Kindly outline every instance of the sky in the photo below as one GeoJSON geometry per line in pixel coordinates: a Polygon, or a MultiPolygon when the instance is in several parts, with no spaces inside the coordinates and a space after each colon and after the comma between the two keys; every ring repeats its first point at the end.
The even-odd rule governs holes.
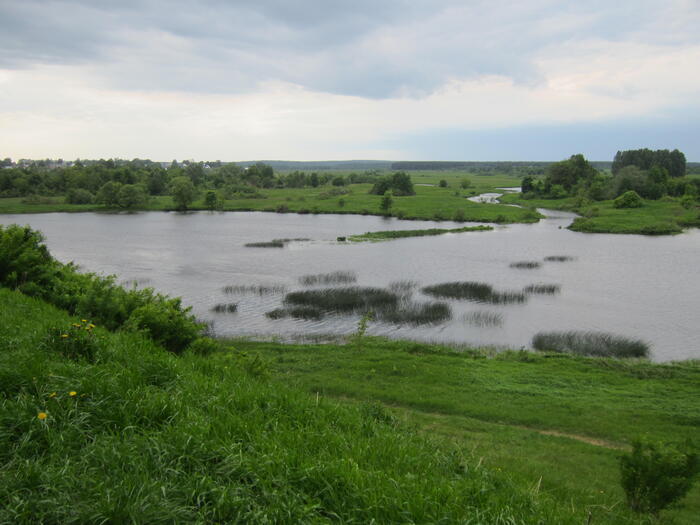
{"type": "Polygon", "coordinates": [[[620,0],[614,1],[482,0],[199,0],[0,0],[0,158],[127,158],[219,160],[559,160],[580,152],[592,160],[611,160],[617,149],[681,149],[689,161],[700,161],[700,0],[620,0]]]}

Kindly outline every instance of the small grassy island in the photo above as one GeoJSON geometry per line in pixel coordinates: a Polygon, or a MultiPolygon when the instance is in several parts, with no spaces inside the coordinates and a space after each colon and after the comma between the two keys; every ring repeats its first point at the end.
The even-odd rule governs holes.
{"type": "MultiPolygon", "coordinates": [[[[630,509],[620,482],[620,456],[627,457],[627,469],[635,469],[635,456],[627,453],[638,438],[691,448],[700,428],[700,364],[696,361],[656,364],[643,359],[588,358],[563,353],[456,348],[366,337],[366,316],[347,344],[295,345],[237,340],[213,340],[204,336],[204,328],[178,301],[148,290],[125,290],[111,279],[83,273],[52,259],[37,233],[26,227],[0,227],[0,461],[0,523],[128,522],[421,523],[673,523],[694,524],[700,511],[700,486],[696,484],[679,502],[654,517],[630,509]]],[[[326,279],[352,281],[352,275],[306,275],[302,280],[311,284],[326,279]]]]}

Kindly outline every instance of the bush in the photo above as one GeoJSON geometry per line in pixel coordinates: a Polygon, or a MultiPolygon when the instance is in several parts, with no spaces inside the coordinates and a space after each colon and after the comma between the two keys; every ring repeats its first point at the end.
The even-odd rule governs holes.
{"type": "Polygon", "coordinates": [[[92,204],[94,200],[93,194],[87,190],[78,188],[79,189],[72,189],[68,190],[65,198],[65,202],[69,204],[92,204]]]}
{"type": "Polygon", "coordinates": [[[42,244],[43,238],[42,234],[29,228],[16,225],[11,225],[4,227],[0,224],[0,285],[18,289],[30,295],[39,296],[47,289],[52,281],[57,270],[57,265],[53,260],[46,247],[42,244]]]}
{"type": "Polygon", "coordinates": [[[146,331],[153,340],[167,349],[176,353],[181,353],[201,334],[202,326],[187,314],[190,308],[182,309],[179,299],[163,299],[157,303],[152,303],[136,308],[131,314],[126,324],[128,328],[146,331]]]}
{"type": "Polygon", "coordinates": [[[634,191],[627,191],[612,201],[615,208],[637,208],[642,206],[642,200],[640,196],[634,191]]]}
{"type": "Polygon", "coordinates": [[[700,470],[700,460],[697,454],[684,452],[673,446],[635,441],[633,445],[633,449],[631,453],[623,455],[620,459],[621,481],[629,505],[635,512],[647,512],[656,515],[661,510],[684,496],[690,489],[694,479],[700,470]]]}
{"type": "Polygon", "coordinates": [[[445,179],[441,179],[439,182],[439,187],[444,188],[448,187],[448,184],[446,180],[445,179]]]}
{"type": "Polygon", "coordinates": [[[694,206],[695,202],[695,199],[693,195],[686,194],[681,198],[680,202],[682,206],[686,209],[690,209],[694,206]]]}
{"type": "Polygon", "coordinates": [[[221,345],[216,341],[208,337],[200,337],[196,339],[188,346],[187,351],[192,353],[196,355],[206,356],[211,354],[222,349],[221,345]]]}

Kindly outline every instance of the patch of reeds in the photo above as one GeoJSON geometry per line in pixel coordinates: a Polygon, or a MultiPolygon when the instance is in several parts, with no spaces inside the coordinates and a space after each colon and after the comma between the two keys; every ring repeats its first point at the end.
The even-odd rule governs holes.
{"type": "Polygon", "coordinates": [[[386,308],[379,310],[378,316],[381,321],[397,324],[410,324],[414,325],[435,324],[451,319],[452,313],[448,304],[439,302],[434,303],[408,304],[393,308],[386,308]]]}
{"type": "Polygon", "coordinates": [[[550,262],[564,262],[573,261],[575,258],[571,256],[563,255],[557,255],[553,256],[546,256],[543,261],[550,262]]]}
{"type": "Polygon", "coordinates": [[[243,246],[247,247],[268,248],[283,248],[289,243],[295,241],[309,241],[312,239],[306,238],[285,238],[281,239],[274,239],[271,241],[266,241],[247,243],[243,246]]]}
{"type": "Polygon", "coordinates": [[[309,306],[294,306],[296,307],[283,308],[279,308],[266,313],[266,316],[271,319],[279,319],[287,317],[291,317],[296,319],[313,320],[319,320],[323,318],[324,312],[317,308],[309,306]]]}
{"type": "Polygon", "coordinates": [[[538,283],[536,284],[528,285],[522,290],[526,293],[533,294],[543,294],[552,295],[560,292],[560,285],[554,284],[550,284],[538,283]]]}
{"type": "Polygon", "coordinates": [[[410,295],[417,287],[418,283],[414,281],[408,280],[401,280],[392,282],[388,285],[388,289],[392,292],[402,296],[410,295]]]}
{"type": "Polygon", "coordinates": [[[300,283],[305,286],[325,285],[336,284],[344,284],[355,283],[357,280],[357,276],[354,272],[342,271],[338,271],[334,272],[322,274],[305,275],[299,278],[300,283]]]}
{"type": "Polygon", "coordinates": [[[222,288],[223,293],[239,295],[248,294],[266,295],[286,292],[286,287],[281,285],[230,285],[222,288]]]}
{"type": "Polygon", "coordinates": [[[284,300],[285,305],[292,306],[311,306],[326,311],[347,312],[365,310],[375,310],[395,306],[398,301],[397,295],[381,288],[363,287],[343,287],[318,290],[307,290],[288,293],[284,300]]]}
{"type": "Polygon", "coordinates": [[[378,241],[402,238],[410,237],[431,236],[440,235],[448,233],[458,233],[480,231],[490,231],[494,228],[490,226],[479,225],[467,227],[451,229],[444,229],[436,228],[417,230],[396,230],[369,232],[359,235],[350,236],[350,240],[355,242],[364,241],[378,241]]]}
{"type": "Polygon", "coordinates": [[[221,303],[214,305],[210,310],[217,313],[234,313],[237,311],[238,305],[237,303],[221,303]]]}
{"type": "Polygon", "coordinates": [[[496,312],[482,311],[475,311],[464,315],[463,319],[466,322],[473,325],[483,327],[488,327],[501,326],[503,322],[503,318],[502,314],[496,312]]]}
{"type": "Polygon", "coordinates": [[[550,351],[580,355],[584,356],[603,357],[632,358],[647,357],[649,352],[649,345],[643,341],[601,332],[583,331],[565,331],[563,332],[541,332],[535,335],[532,341],[533,348],[543,351],[550,351]]]}
{"type": "Polygon", "coordinates": [[[536,269],[540,267],[541,263],[537,261],[519,261],[511,263],[509,266],[512,268],[521,269],[536,269]]]}
{"type": "Polygon", "coordinates": [[[442,298],[463,299],[485,303],[499,304],[522,303],[527,300],[527,295],[522,292],[511,291],[505,292],[499,292],[493,289],[491,285],[478,282],[467,281],[463,282],[452,282],[429,286],[423,288],[422,292],[429,295],[442,298]]]}

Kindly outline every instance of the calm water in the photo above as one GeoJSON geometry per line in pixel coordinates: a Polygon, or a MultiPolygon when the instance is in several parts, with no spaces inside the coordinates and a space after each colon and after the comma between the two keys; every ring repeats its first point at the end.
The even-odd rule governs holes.
{"type": "MultiPolygon", "coordinates": [[[[697,275],[700,258],[700,230],[669,237],[618,236],[581,234],[566,230],[572,215],[561,213],[532,225],[497,226],[494,232],[479,232],[397,240],[380,243],[337,243],[336,237],[369,231],[434,227],[450,228],[463,225],[348,215],[310,215],[230,212],[185,214],[148,212],[135,214],[82,214],[0,215],[0,224],[19,222],[43,231],[52,254],[61,261],[74,261],[87,271],[118,275],[120,281],[135,281],[171,295],[181,296],[200,318],[213,321],[217,335],[278,335],[284,338],[302,335],[347,334],[355,330],[358,316],[329,317],[321,321],[268,320],[263,313],[280,306],[284,294],[227,296],[221,289],[226,285],[283,285],[289,290],[302,289],[297,280],[303,275],[348,270],[357,273],[358,285],[383,286],[398,280],[413,280],[420,286],[458,280],[490,282],[497,290],[519,290],[532,283],[561,284],[561,293],[553,296],[531,296],[526,304],[488,305],[452,300],[453,320],[436,326],[398,326],[372,322],[369,333],[393,337],[519,348],[528,347],[534,333],[544,330],[600,330],[643,339],[651,343],[655,361],[700,358],[700,280],[697,275]],[[508,267],[513,261],[538,260],[550,255],[570,255],[576,259],[568,263],[545,263],[536,270],[519,270],[508,267]],[[472,312],[494,312],[502,315],[502,326],[478,327],[464,320],[472,312]],[[313,239],[307,242],[292,242],[283,249],[243,247],[249,242],[301,237],[313,239]],[[238,302],[237,314],[214,314],[209,309],[220,302],[238,302]]],[[[430,300],[417,290],[413,298],[418,301],[430,300]]]]}

